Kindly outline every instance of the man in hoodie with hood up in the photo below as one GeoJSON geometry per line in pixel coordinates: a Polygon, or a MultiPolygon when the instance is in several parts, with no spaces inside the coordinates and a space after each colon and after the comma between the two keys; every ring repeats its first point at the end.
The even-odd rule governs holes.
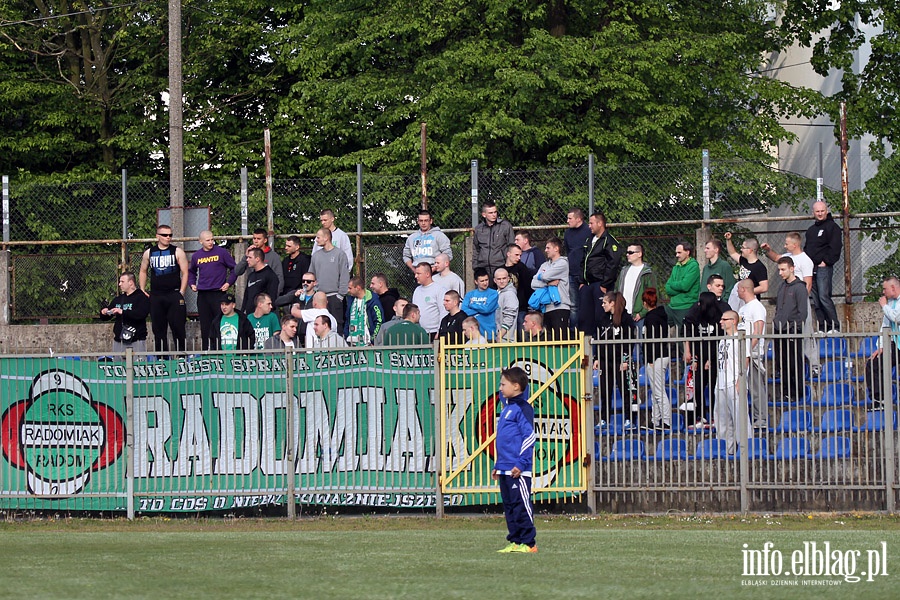
{"type": "Polygon", "coordinates": [[[534,427],[534,411],[529,401],[528,376],[521,367],[512,367],[501,372],[499,400],[501,409],[496,428],[496,459],[491,476],[499,482],[502,500],[507,524],[509,545],[497,552],[502,553],[537,553],[536,539],[531,494],[535,436],[534,427]]]}
{"type": "Polygon", "coordinates": [[[433,226],[433,220],[430,212],[423,208],[419,213],[417,219],[419,230],[409,236],[406,241],[403,252],[403,260],[412,272],[415,266],[420,263],[434,264],[436,255],[444,252],[452,261],[452,252],[449,239],[438,227],[433,226]]]}
{"type": "Polygon", "coordinates": [[[383,322],[383,310],[378,296],[366,289],[362,278],[354,277],[349,280],[348,289],[348,298],[353,300],[348,302],[345,323],[344,336],[350,346],[367,346],[372,344],[383,322]]]}

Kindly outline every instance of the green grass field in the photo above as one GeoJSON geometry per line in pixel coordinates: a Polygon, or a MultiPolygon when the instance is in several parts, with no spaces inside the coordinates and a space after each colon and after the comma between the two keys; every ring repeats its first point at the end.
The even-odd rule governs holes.
{"type": "Polygon", "coordinates": [[[291,522],[277,519],[141,519],[136,521],[72,519],[0,522],[0,597],[19,598],[425,598],[432,600],[447,598],[755,598],[897,598],[900,591],[900,518],[890,515],[820,515],[803,516],[667,517],[551,516],[538,518],[538,555],[502,555],[495,552],[505,544],[505,526],[501,517],[451,517],[441,520],[417,517],[321,517],[291,522]],[[867,569],[867,551],[886,547],[887,575],[850,584],[841,577],[743,576],[743,545],[761,550],[767,540],[784,558],[784,570],[791,569],[791,553],[814,541],[822,548],[827,541],[837,562],[849,570],[856,551],[860,552],[854,571],[858,575],[867,569]]]}

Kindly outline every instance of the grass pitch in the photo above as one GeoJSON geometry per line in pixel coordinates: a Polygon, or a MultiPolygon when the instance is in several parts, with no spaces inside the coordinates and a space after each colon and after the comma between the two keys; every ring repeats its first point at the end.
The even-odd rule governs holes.
{"type": "Polygon", "coordinates": [[[322,517],[291,522],[277,519],[141,519],[135,522],[70,519],[0,523],[0,597],[21,598],[425,598],[432,600],[447,598],[733,598],[894,598],[900,588],[900,518],[884,516],[814,515],[806,516],[695,517],[541,517],[538,521],[538,555],[500,555],[495,551],[505,545],[505,527],[501,517],[462,518],[322,517]],[[883,548],[888,563],[872,581],[849,582],[839,576],[744,576],[744,546],[760,551],[766,542],[783,555],[782,573],[791,569],[791,552],[804,549],[804,542],[815,542],[821,551],[826,541],[845,573],[853,565],[856,576],[867,570],[867,550],[883,548]]]}

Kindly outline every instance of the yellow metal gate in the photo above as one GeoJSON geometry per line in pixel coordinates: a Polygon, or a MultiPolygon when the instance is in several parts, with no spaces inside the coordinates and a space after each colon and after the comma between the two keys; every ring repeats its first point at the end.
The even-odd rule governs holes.
{"type": "Polygon", "coordinates": [[[533,487],[535,500],[553,500],[576,499],[588,489],[590,456],[587,424],[591,407],[585,400],[584,337],[537,343],[470,345],[442,345],[438,362],[440,417],[440,485],[443,494],[473,494],[472,503],[493,503],[499,500],[499,490],[490,477],[495,455],[495,428],[500,409],[498,388],[501,371],[512,366],[522,367],[529,376],[530,400],[534,408],[536,436],[533,487]]]}

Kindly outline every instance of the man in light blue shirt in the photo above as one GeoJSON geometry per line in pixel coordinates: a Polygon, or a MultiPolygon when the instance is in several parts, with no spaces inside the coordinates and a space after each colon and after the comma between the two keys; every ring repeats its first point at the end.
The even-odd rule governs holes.
{"type": "MultiPolygon", "coordinates": [[[[879,299],[883,314],[882,327],[891,329],[889,350],[892,357],[892,363],[896,366],[898,357],[897,348],[900,343],[900,280],[892,276],[884,280],[882,284],[883,294],[879,299]]],[[[868,410],[883,410],[885,392],[882,379],[883,357],[882,337],[878,338],[878,347],[866,361],[866,387],[872,402],[868,410]]]]}

